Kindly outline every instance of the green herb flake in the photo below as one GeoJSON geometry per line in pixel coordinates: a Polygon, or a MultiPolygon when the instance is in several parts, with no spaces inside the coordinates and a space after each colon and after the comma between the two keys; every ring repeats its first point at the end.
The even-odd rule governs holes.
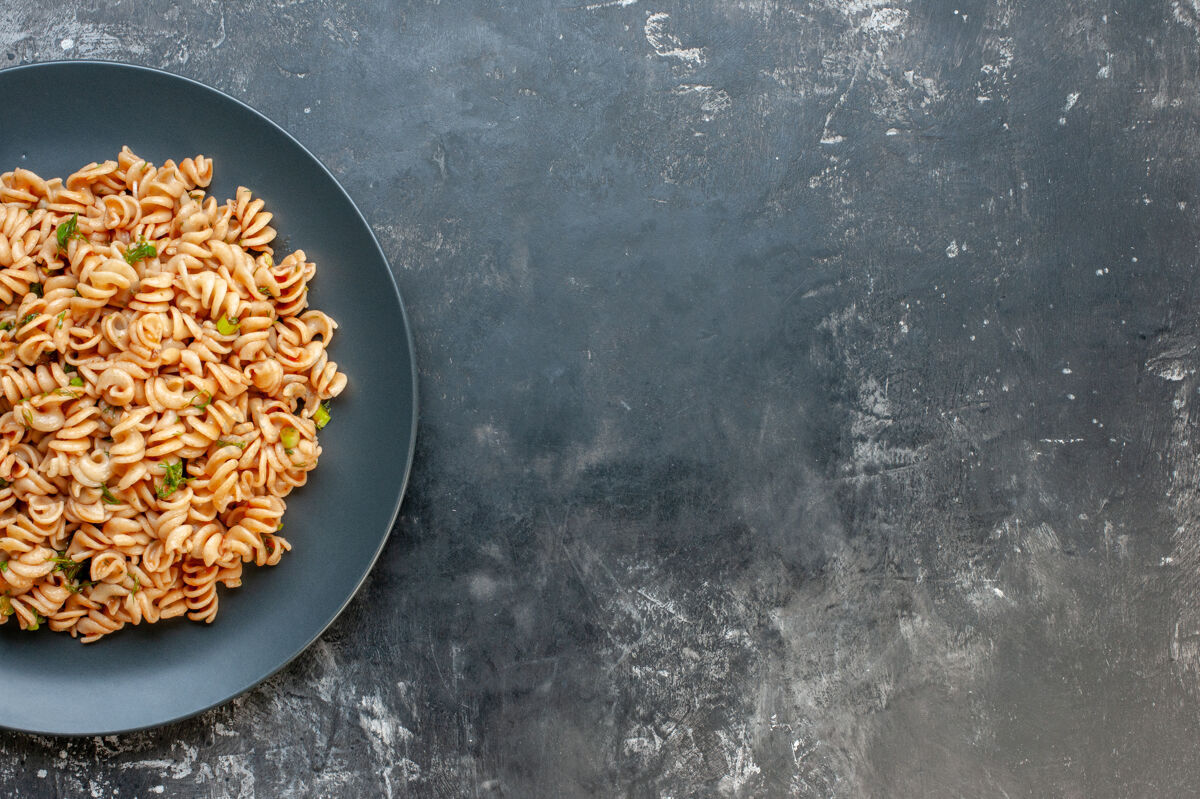
{"type": "Polygon", "coordinates": [[[56,556],[50,559],[55,563],[55,571],[62,572],[68,581],[74,581],[83,563],[74,561],[67,555],[65,550],[59,552],[56,556]]]}
{"type": "Polygon", "coordinates": [[[9,569],[9,564],[7,560],[0,563],[0,572],[5,572],[9,569]]]}
{"type": "Polygon", "coordinates": [[[66,363],[62,365],[62,370],[66,373],[72,373],[78,371],[76,366],[70,363],[66,363]]]}
{"type": "Polygon", "coordinates": [[[73,593],[78,593],[85,588],[90,588],[95,586],[97,582],[89,580],[87,581],[76,582],[67,587],[73,593]]]}
{"type": "Polygon", "coordinates": [[[260,294],[269,297],[271,294],[269,288],[265,286],[261,286],[257,289],[260,294]]]}
{"type": "Polygon", "coordinates": [[[144,237],[140,237],[136,245],[124,253],[124,259],[131,265],[141,260],[157,257],[158,253],[155,246],[146,242],[144,237]]]}
{"type": "Polygon", "coordinates": [[[34,282],[36,283],[31,283],[29,289],[31,293],[40,298],[44,296],[44,288],[41,282],[34,282]]]}
{"type": "Polygon", "coordinates": [[[331,418],[328,402],[319,405],[312,419],[318,429],[322,429],[328,424],[331,418]]]}
{"type": "Polygon", "coordinates": [[[164,467],[165,471],[163,482],[156,489],[156,495],[161,499],[169,498],[182,484],[195,478],[184,476],[184,464],[182,460],[173,463],[159,462],[164,467]]]}
{"type": "Polygon", "coordinates": [[[192,398],[192,406],[198,409],[204,409],[212,402],[213,398],[212,394],[208,392],[201,392],[192,398]]]}
{"type": "Polygon", "coordinates": [[[0,614],[6,617],[13,615],[14,611],[10,597],[6,594],[0,597],[0,614]]]}
{"type": "Polygon", "coordinates": [[[216,441],[215,444],[219,449],[227,446],[234,446],[244,450],[246,446],[246,442],[241,442],[221,439],[216,441]]]}
{"type": "Polygon", "coordinates": [[[111,491],[107,485],[103,485],[102,488],[101,499],[106,504],[123,504],[121,500],[116,497],[111,491]]]}
{"type": "MultiPolygon", "coordinates": [[[[36,311],[25,316],[18,322],[17,327],[18,329],[22,328],[26,325],[35,320],[39,315],[36,311]]],[[[40,285],[39,283],[34,285],[40,285]]]]}
{"type": "Polygon", "coordinates": [[[56,328],[62,328],[65,318],[67,312],[68,311],[64,310],[57,315],[58,324],[57,324],[56,328]]]}
{"type": "Polygon", "coordinates": [[[31,428],[33,427],[33,419],[30,410],[24,408],[23,412],[23,416],[25,421],[25,426],[31,428]]]}
{"type": "Polygon", "coordinates": [[[82,377],[76,375],[70,379],[69,384],[70,386],[79,387],[84,387],[84,381],[82,377]]]}
{"type": "Polygon", "coordinates": [[[240,323],[238,318],[230,318],[227,316],[223,316],[217,322],[216,326],[218,333],[224,336],[233,335],[240,331],[240,323]]]}
{"type": "Polygon", "coordinates": [[[14,322],[10,320],[0,323],[0,329],[5,331],[12,330],[14,326],[14,322]]]}
{"type": "Polygon", "coordinates": [[[83,238],[77,229],[78,215],[76,212],[71,218],[57,227],[56,232],[57,245],[60,251],[65,251],[68,243],[72,238],[83,238]]]}

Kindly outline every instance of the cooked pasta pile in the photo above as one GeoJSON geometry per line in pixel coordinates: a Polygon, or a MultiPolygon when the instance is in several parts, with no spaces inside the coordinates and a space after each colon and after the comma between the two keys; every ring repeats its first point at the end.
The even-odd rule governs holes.
{"type": "Polygon", "coordinates": [[[321,452],[316,433],[330,419],[326,401],[342,392],[347,380],[325,353],[336,325],[326,314],[307,308],[307,286],[316,269],[300,250],[274,261],[272,217],[244,186],[222,205],[203,191],[212,178],[212,161],[202,156],[154,166],[124,147],[116,160],[90,164],[65,179],[46,180],[23,168],[0,175],[0,570],[0,624],[13,617],[25,631],[47,626],[91,642],[124,626],[183,616],[210,623],[218,611],[217,585],[239,586],[244,562],[273,566],[290,546],[280,534],[286,494],[306,481],[321,452]]]}

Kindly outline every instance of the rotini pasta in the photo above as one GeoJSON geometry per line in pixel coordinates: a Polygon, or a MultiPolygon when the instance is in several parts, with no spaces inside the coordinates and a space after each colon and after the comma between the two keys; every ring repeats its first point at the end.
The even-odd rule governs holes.
{"type": "Polygon", "coordinates": [[[291,546],[280,534],[287,494],[305,482],[321,453],[316,433],[329,421],[328,401],[342,392],[348,381],[325,351],[337,326],[324,312],[308,309],[308,285],[316,270],[301,249],[274,260],[272,216],[245,186],[222,205],[204,192],[212,178],[212,161],[202,156],[155,166],[124,147],[116,160],[89,164],[65,179],[45,179],[23,168],[0,175],[0,625],[13,618],[25,631],[47,626],[91,642],[123,627],[178,617],[210,624],[218,612],[218,588],[241,585],[243,564],[275,565],[291,546]]]}

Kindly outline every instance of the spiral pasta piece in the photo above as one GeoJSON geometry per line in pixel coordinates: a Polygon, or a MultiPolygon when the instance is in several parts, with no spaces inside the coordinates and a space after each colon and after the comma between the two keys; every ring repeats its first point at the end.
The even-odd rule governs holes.
{"type": "Polygon", "coordinates": [[[246,565],[274,566],[292,546],[280,535],[289,492],[306,482],[321,453],[317,432],[330,420],[327,401],[343,392],[348,380],[326,352],[337,325],[328,315],[308,308],[308,289],[316,269],[301,249],[274,260],[272,213],[244,186],[223,204],[205,193],[213,174],[213,162],[202,155],[154,165],[125,147],[114,160],[90,163],[63,179],[47,179],[21,167],[0,175],[0,625],[12,619],[25,631],[47,627],[90,643],[123,628],[183,616],[206,625],[218,617],[219,591],[240,586],[246,565]]]}

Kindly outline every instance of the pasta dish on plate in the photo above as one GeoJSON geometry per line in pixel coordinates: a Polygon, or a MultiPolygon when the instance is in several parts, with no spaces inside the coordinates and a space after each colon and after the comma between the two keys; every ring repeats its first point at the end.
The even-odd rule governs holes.
{"type": "Polygon", "coordinates": [[[123,627],[179,617],[211,623],[218,611],[217,586],[238,587],[246,564],[275,565],[291,546],[281,534],[286,496],[316,467],[321,450],[316,435],[330,420],[329,400],[342,392],[348,381],[325,351],[337,326],[324,312],[308,308],[308,285],[316,270],[302,249],[274,258],[272,216],[245,186],[222,204],[207,194],[214,164],[203,155],[154,166],[124,147],[115,160],[89,164],[62,180],[19,169],[0,175],[0,622],[13,620],[25,631],[48,627],[91,642],[123,627]]]}

